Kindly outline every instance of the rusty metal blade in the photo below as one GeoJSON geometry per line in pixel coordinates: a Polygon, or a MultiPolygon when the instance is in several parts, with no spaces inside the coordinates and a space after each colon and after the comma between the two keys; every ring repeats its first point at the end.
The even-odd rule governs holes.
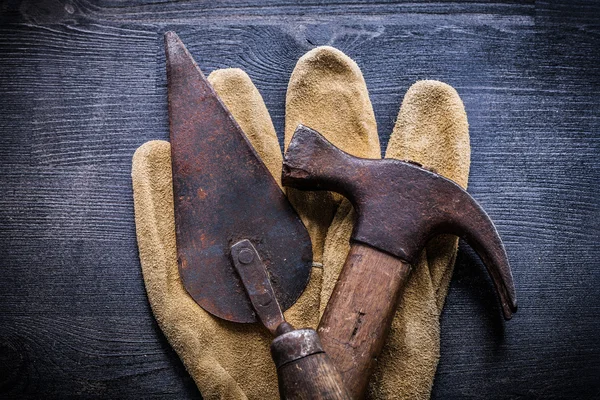
{"type": "Polygon", "coordinates": [[[175,32],[167,32],[165,36],[167,63],[168,92],[176,234],[179,270],[184,286],[193,299],[205,310],[218,317],[235,322],[256,322],[257,318],[240,279],[231,262],[230,247],[241,240],[248,239],[256,248],[268,271],[277,300],[284,311],[294,303],[306,286],[310,276],[312,249],[307,231],[285,196],[201,71],[175,32]]]}

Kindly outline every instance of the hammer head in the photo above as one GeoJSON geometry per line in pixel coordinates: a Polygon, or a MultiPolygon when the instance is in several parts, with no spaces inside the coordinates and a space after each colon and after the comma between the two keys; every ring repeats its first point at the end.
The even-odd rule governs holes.
{"type": "Polygon", "coordinates": [[[469,194],[454,182],[414,164],[392,159],[373,160],[354,157],[337,148],[316,131],[301,125],[296,130],[284,157],[282,180],[283,185],[303,190],[328,190],[342,194],[352,202],[358,216],[351,240],[366,244],[414,264],[420,252],[431,238],[439,234],[453,234],[466,240],[480,256],[492,278],[500,298],[505,319],[510,319],[517,308],[513,278],[503,244],[495,227],[487,214],[469,194]]]}

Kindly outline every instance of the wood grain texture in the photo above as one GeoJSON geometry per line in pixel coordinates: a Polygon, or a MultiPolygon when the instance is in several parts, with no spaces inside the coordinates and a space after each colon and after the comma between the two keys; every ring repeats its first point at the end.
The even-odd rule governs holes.
{"type": "Polygon", "coordinates": [[[280,399],[285,400],[352,400],[345,386],[341,376],[330,358],[324,351],[316,331],[309,329],[294,330],[290,325],[285,322],[277,327],[277,336],[273,341],[270,347],[272,357],[277,369],[277,374],[280,399]]]}
{"type": "Polygon", "coordinates": [[[289,364],[282,366],[278,371],[278,380],[280,396],[282,400],[350,400],[351,398],[346,391],[341,377],[330,358],[324,353],[319,353],[301,359],[289,364]]]}
{"type": "Polygon", "coordinates": [[[276,336],[270,346],[271,355],[277,370],[277,376],[280,399],[285,400],[352,400],[345,387],[340,374],[329,357],[324,351],[317,332],[312,329],[302,329],[296,330],[286,322],[282,322],[275,331],[276,336]]]}
{"type": "Polygon", "coordinates": [[[380,2],[366,5],[356,1],[315,2],[304,6],[292,1],[214,1],[209,3],[156,1],[8,0],[0,3],[0,241],[0,398],[199,398],[199,393],[154,322],[145,296],[136,249],[130,177],[131,155],[146,140],[168,138],[165,67],[161,33],[175,29],[206,72],[222,67],[239,67],[248,72],[266,101],[279,134],[283,133],[285,88],[297,58],[316,45],[334,45],[356,60],[363,72],[371,95],[384,149],[405,90],[417,79],[440,79],[454,86],[464,101],[471,127],[472,163],[469,192],[486,208],[503,236],[513,269],[520,309],[511,322],[502,322],[491,285],[479,260],[469,248],[462,245],[442,321],[442,354],[432,398],[596,398],[600,395],[599,290],[600,228],[600,6],[598,2],[380,2]]]}
{"type": "Polygon", "coordinates": [[[411,271],[411,266],[401,259],[360,243],[353,243],[349,253],[319,324],[318,331],[323,347],[341,374],[348,391],[353,399],[362,399],[365,395],[369,381],[390,329],[398,304],[399,297],[411,271]]]}

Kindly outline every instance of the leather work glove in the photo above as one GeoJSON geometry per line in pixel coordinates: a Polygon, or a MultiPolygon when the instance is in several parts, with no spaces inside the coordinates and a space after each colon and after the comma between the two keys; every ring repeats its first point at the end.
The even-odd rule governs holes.
{"type": "MultiPolygon", "coordinates": [[[[160,327],[195,381],[205,399],[278,399],[276,371],[269,354],[270,334],[259,324],[236,324],[214,317],[198,306],[186,292],[179,277],[176,254],[170,152],[169,142],[152,141],[140,146],[133,158],[132,173],[137,237],[144,280],[150,304],[160,327]]],[[[445,238],[429,245],[409,282],[370,389],[370,397],[387,398],[402,396],[425,398],[429,396],[439,353],[439,316],[451,274],[456,250],[456,239],[445,238]]],[[[296,126],[301,123],[319,131],[344,151],[361,157],[379,158],[381,154],[374,115],[364,80],[358,66],[344,54],[330,47],[321,47],[311,51],[300,59],[290,79],[286,100],[285,144],[289,143],[296,126]]],[[[462,103],[453,89],[439,82],[427,81],[415,84],[406,95],[386,155],[420,162],[465,186],[468,173],[469,157],[468,130],[462,103]]],[[[297,327],[316,327],[346,256],[353,219],[352,207],[341,196],[325,193],[290,191],[288,196],[308,229],[313,245],[313,266],[310,283],[296,304],[284,313],[289,322],[297,327]]],[[[215,70],[208,78],[276,180],[280,183],[282,157],[270,116],[258,91],[244,72],[237,69],[215,70]]]]}

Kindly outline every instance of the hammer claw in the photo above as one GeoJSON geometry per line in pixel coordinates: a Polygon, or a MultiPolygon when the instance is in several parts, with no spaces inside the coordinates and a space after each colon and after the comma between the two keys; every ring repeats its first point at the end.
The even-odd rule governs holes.
{"type": "Polygon", "coordinates": [[[501,303],[504,318],[508,320],[512,318],[512,314],[517,311],[517,304],[514,283],[506,251],[498,233],[491,219],[476,201],[464,190],[455,194],[461,200],[456,202],[457,206],[448,217],[453,219],[453,224],[448,232],[456,235],[464,239],[477,253],[482,260],[493,281],[501,303]]]}

